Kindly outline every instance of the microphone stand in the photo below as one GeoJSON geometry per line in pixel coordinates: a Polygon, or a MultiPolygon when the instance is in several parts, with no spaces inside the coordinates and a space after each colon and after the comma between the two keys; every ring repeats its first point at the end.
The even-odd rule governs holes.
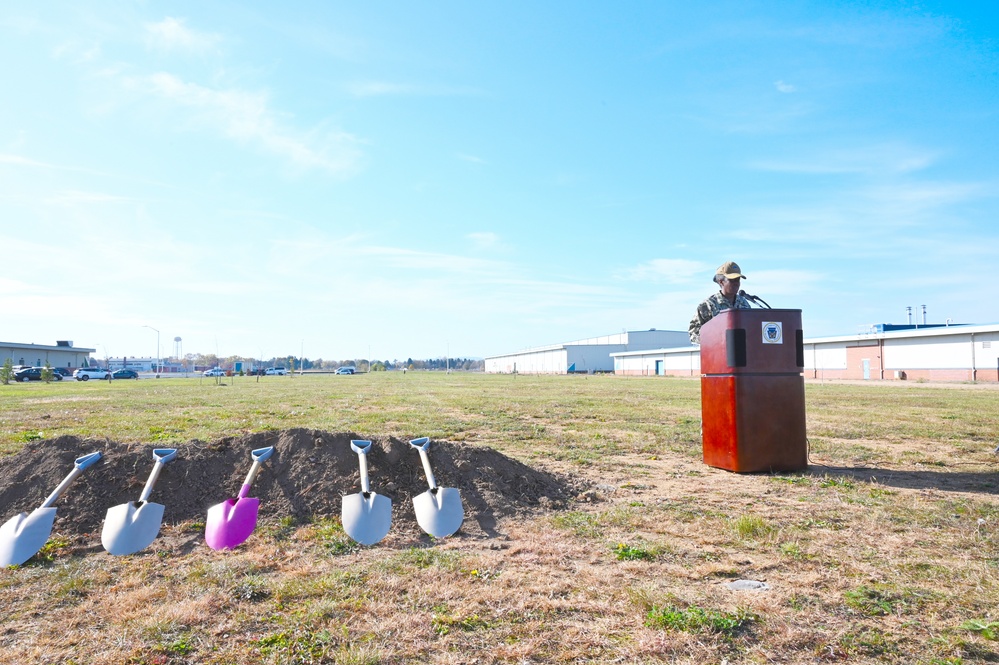
{"type": "Polygon", "coordinates": [[[760,306],[769,309],[773,308],[761,298],[753,295],[749,294],[740,289],[739,294],[748,300],[760,306]]]}

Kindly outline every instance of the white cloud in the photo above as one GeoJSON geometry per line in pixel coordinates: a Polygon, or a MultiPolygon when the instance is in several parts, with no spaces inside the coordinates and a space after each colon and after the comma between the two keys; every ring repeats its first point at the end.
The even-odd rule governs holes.
{"type": "Polygon", "coordinates": [[[8,154],[0,154],[0,164],[6,164],[22,166],[28,166],[42,168],[53,168],[51,165],[26,158],[18,155],[8,154]]]}
{"type": "Polygon", "coordinates": [[[187,27],[184,20],[167,17],[158,23],[149,23],[145,24],[148,42],[154,48],[166,51],[182,50],[192,52],[205,52],[215,47],[221,40],[219,35],[197,32],[187,27]]]}
{"type": "Polygon", "coordinates": [[[378,81],[352,82],[346,86],[348,93],[356,97],[371,97],[376,96],[410,94],[418,91],[417,88],[409,84],[401,84],[378,81]]]}
{"type": "Polygon", "coordinates": [[[476,232],[465,235],[473,244],[476,249],[489,249],[499,244],[500,240],[498,235],[492,232],[476,232]]]}
{"type": "Polygon", "coordinates": [[[933,165],[938,157],[938,153],[928,150],[922,150],[899,144],[881,144],[843,149],[833,149],[807,156],[755,160],[747,165],[753,170],[813,174],[890,174],[907,173],[925,169],[933,165]]]}
{"type": "Polygon", "coordinates": [[[346,84],[345,89],[352,96],[361,98],[396,95],[443,96],[478,96],[484,94],[479,89],[467,87],[439,85],[420,85],[370,80],[372,81],[357,81],[346,84]]]}
{"type": "Polygon", "coordinates": [[[794,85],[786,83],[781,80],[779,80],[774,83],[775,87],[779,92],[784,93],[792,93],[796,91],[796,87],[794,85]]]}
{"type": "Polygon", "coordinates": [[[685,283],[702,275],[711,270],[709,266],[703,262],[684,259],[654,259],[637,266],[621,271],[617,274],[618,278],[631,281],[643,281],[677,283],[685,283]]]}
{"type": "Polygon", "coordinates": [[[359,141],[351,135],[343,132],[330,132],[317,136],[297,134],[280,126],[265,94],[234,90],[217,90],[184,81],[172,74],[162,72],[139,79],[126,79],[126,84],[143,89],[180,106],[197,111],[196,120],[221,131],[228,138],[241,142],[255,144],[272,153],[282,156],[301,168],[317,168],[337,174],[344,174],[356,168],[360,158],[359,141]]]}
{"type": "Polygon", "coordinates": [[[476,164],[483,165],[487,163],[485,160],[479,157],[462,153],[457,153],[456,157],[460,160],[476,164]]]}

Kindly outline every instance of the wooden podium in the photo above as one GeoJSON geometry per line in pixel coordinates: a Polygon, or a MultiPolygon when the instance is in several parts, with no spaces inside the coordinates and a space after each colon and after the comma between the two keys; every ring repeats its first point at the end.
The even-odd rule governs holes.
{"type": "Polygon", "coordinates": [[[778,309],[735,309],[722,311],[701,327],[700,336],[703,460],[707,465],[737,472],[791,471],[805,469],[807,462],[803,368],[804,364],[803,336],[800,310],[778,309]]]}

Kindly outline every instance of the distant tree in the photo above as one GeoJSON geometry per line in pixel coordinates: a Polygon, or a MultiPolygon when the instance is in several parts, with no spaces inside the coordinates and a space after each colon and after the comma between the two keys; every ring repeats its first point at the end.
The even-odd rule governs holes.
{"type": "Polygon", "coordinates": [[[41,378],[45,383],[49,383],[52,381],[54,372],[48,360],[47,359],[41,373],[41,378]]]}
{"type": "Polygon", "coordinates": [[[370,371],[375,372],[383,372],[387,370],[385,364],[379,361],[375,361],[371,366],[370,371]]]}
{"type": "Polygon", "coordinates": [[[0,384],[8,385],[13,375],[13,366],[12,359],[8,357],[4,362],[2,367],[0,367],[0,384]]]}

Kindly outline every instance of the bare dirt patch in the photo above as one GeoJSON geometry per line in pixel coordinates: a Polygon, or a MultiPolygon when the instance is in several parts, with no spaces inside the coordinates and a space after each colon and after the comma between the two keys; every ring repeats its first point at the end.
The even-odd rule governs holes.
{"type": "MultiPolygon", "coordinates": [[[[350,441],[361,437],[351,433],[331,433],[306,429],[265,432],[211,442],[193,441],[181,447],[177,458],[165,465],[149,500],[166,505],[164,524],[203,520],[209,507],[236,495],[252,462],[249,451],[274,445],[276,454],[263,465],[250,495],[261,498],[260,518],[289,516],[304,521],[317,516],[339,515],[342,496],[360,491],[358,455],[351,450],[350,441]]],[[[104,458],[81,475],[57,503],[57,532],[80,536],[100,531],[108,507],[137,500],[153,466],[152,445],[142,446],[68,436],[29,444],[18,454],[0,459],[0,476],[6,482],[0,493],[0,517],[36,509],[72,468],[75,458],[99,450],[104,458]]],[[[429,454],[437,485],[460,489],[466,513],[464,535],[495,536],[497,521],[510,517],[522,517],[543,510],[564,507],[579,491],[578,482],[568,475],[535,469],[490,448],[465,446],[434,441],[429,454]]],[[[373,438],[368,460],[371,490],[393,499],[393,529],[416,531],[411,498],[429,489],[419,454],[407,441],[394,438],[373,438]]]]}

